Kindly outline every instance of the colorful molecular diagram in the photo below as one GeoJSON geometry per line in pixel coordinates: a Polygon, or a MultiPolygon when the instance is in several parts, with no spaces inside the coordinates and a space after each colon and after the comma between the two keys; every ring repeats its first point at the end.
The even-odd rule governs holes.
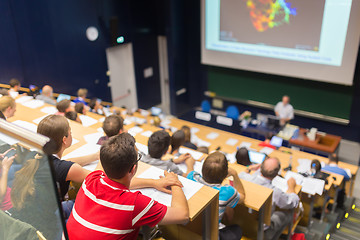
{"type": "Polygon", "coordinates": [[[250,10],[250,14],[251,20],[254,26],[257,31],[262,32],[266,31],[267,29],[276,27],[285,23],[289,24],[290,20],[290,15],[296,16],[296,8],[291,8],[291,3],[288,3],[284,0],[245,0],[248,8],[250,10]]]}

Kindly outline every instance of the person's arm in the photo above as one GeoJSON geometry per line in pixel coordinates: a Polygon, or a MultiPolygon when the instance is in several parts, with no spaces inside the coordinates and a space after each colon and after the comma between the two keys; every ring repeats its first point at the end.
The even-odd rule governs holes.
{"type": "Polygon", "coordinates": [[[298,195],[295,192],[296,181],[292,178],[291,177],[288,181],[288,189],[287,193],[282,192],[280,189],[275,188],[273,194],[273,198],[275,205],[282,209],[292,209],[298,206],[300,200],[298,195]]]}
{"type": "Polygon", "coordinates": [[[66,180],[67,181],[73,181],[78,183],[82,183],[87,176],[87,175],[91,173],[90,171],[83,168],[78,164],[76,163],[74,163],[70,168],[67,175],[66,180]]]}
{"type": "Polygon", "coordinates": [[[166,193],[171,194],[171,192],[170,187],[174,185],[181,187],[183,187],[182,183],[179,181],[177,177],[173,177],[177,175],[175,174],[168,174],[167,171],[165,177],[160,176],[160,179],[153,179],[133,178],[131,182],[129,189],[134,190],[132,189],[146,188],[150,187],[166,193]]]}
{"type": "Polygon", "coordinates": [[[189,157],[190,157],[192,156],[188,153],[185,154],[180,155],[178,158],[175,158],[171,160],[175,163],[178,164],[185,162],[189,157]]]}
{"type": "Polygon", "coordinates": [[[225,210],[224,217],[223,215],[223,220],[225,220],[227,222],[231,222],[233,219],[234,213],[234,209],[230,207],[226,207],[225,210]]]}
{"type": "MultiPolygon", "coordinates": [[[[182,190],[179,186],[175,185],[174,185],[172,186],[171,187],[172,195],[171,206],[167,208],[167,211],[164,217],[159,223],[160,225],[173,224],[184,224],[188,222],[189,218],[189,209],[187,201],[185,196],[182,190]]],[[[173,173],[166,173],[165,171],[165,176],[169,175],[167,174],[171,174],[174,175],[172,176],[177,178],[177,175],[173,173]]]]}
{"type": "Polygon", "coordinates": [[[186,159],[185,163],[187,167],[187,172],[183,174],[184,175],[182,176],[186,178],[189,173],[193,171],[194,171],[194,167],[195,161],[192,157],[190,157],[186,159]]]}
{"type": "Polygon", "coordinates": [[[99,152],[96,153],[92,154],[90,154],[85,156],[79,157],[68,159],[67,160],[67,161],[71,161],[77,163],[81,166],[86,166],[84,165],[90,164],[90,163],[100,159],[99,154],[99,152]]]}
{"type": "Polygon", "coordinates": [[[8,173],[11,166],[15,157],[16,156],[9,157],[11,158],[5,157],[2,161],[2,174],[0,180],[0,204],[1,204],[3,200],[6,193],[7,189],[8,173]]]}
{"type": "Polygon", "coordinates": [[[240,196],[239,204],[243,203],[245,198],[245,193],[244,188],[239,177],[237,173],[234,169],[230,168],[228,168],[228,176],[232,176],[233,178],[233,187],[239,192],[240,196]]]}

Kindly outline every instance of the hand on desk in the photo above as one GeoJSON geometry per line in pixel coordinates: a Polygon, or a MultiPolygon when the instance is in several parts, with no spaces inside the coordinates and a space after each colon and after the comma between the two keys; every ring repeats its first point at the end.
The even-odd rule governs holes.
{"type": "Polygon", "coordinates": [[[251,165],[247,168],[251,171],[257,171],[261,166],[261,164],[253,164],[255,165],[251,165]]]}
{"type": "Polygon", "coordinates": [[[154,187],[158,190],[166,193],[171,194],[170,186],[178,186],[182,188],[183,186],[181,182],[179,180],[177,175],[173,173],[170,173],[166,171],[164,171],[164,173],[165,177],[161,176],[160,175],[160,179],[155,181],[155,185],[154,187]]]}
{"type": "Polygon", "coordinates": [[[188,153],[186,153],[181,155],[177,158],[172,160],[174,161],[173,162],[177,164],[185,162],[188,158],[191,158],[191,155],[188,153]]]}

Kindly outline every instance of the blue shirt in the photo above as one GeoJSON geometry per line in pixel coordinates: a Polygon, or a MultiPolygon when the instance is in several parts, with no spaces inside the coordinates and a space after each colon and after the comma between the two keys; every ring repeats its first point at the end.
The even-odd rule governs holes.
{"type": "Polygon", "coordinates": [[[235,188],[229,185],[221,186],[221,184],[210,184],[205,181],[200,174],[194,171],[193,171],[188,174],[187,178],[196,182],[203,184],[219,191],[219,224],[225,212],[226,207],[229,207],[234,208],[237,204],[240,199],[240,195],[235,188]]]}
{"type": "Polygon", "coordinates": [[[350,177],[345,170],[341,168],[336,165],[330,164],[332,165],[326,165],[326,166],[322,168],[322,170],[330,172],[344,176],[344,181],[346,181],[350,180],[350,177]]]}

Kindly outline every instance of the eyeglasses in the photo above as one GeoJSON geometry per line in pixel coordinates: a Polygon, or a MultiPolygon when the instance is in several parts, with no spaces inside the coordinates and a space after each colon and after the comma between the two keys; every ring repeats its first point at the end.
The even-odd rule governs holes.
{"type": "Polygon", "coordinates": [[[138,155],[137,159],[133,164],[129,171],[129,173],[130,173],[134,165],[135,167],[136,163],[137,165],[138,163],[141,159],[142,158],[142,154],[139,152],[138,151],[138,155]]]}

